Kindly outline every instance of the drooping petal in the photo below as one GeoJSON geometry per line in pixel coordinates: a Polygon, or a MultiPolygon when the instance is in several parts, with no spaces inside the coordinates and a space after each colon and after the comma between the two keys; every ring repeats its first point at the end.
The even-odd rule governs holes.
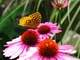
{"type": "Polygon", "coordinates": [[[80,60],[76,58],[75,58],[63,53],[58,53],[56,56],[57,60],[80,60]]]}
{"type": "Polygon", "coordinates": [[[17,55],[20,55],[23,50],[23,47],[25,47],[20,45],[22,44],[16,44],[12,46],[11,45],[8,49],[7,47],[3,52],[4,52],[3,56],[4,54],[6,58],[7,57],[11,56],[10,60],[11,59],[13,59],[17,57],[19,56],[17,55]],[[22,48],[22,49],[21,50],[21,48],[22,48]]]}
{"type": "Polygon", "coordinates": [[[63,31],[59,30],[59,26],[58,28],[57,23],[47,22],[43,23],[40,23],[35,31],[35,33],[36,31],[38,35],[43,39],[49,38],[50,37],[55,33],[56,34],[61,32],[63,31]]]}
{"type": "Polygon", "coordinates": [[[21,41],[21,36],[20,36],[16,38],[11,41],[7,42],[7,44],[3,46],[9,46],[18,42],[21,41]]]}
{"type": "Polygon", "coordinates": [[[57,51],[69,54],[72,54],[76,52],[76,50],[74,50],[74,48],[70,45],[61,45],[63,46],[59,46],[59,50],[57,51]]]}
{"type": "Polygon", "coordinates": [[[11,52],[9,51],[13,49],[22,43],[19,43],[21,42],[17,43],[16,43],[3,50],[3,52],[7,52],[5,53],[9,52],[11,52]]]}
{"type": "Polygon", "coordinates": [[[62,7],[63,8],[67,7],[68,5],[68,0],[66,0],[62,7]]]}
{"type": "Polygon", "coordinates": [[[9,58],[12,59],[13,59],[17,57],[22,53],[25,46],[23,45],[24,46],[20,46],[18,50],[16,50],[16,52],[9,58]]]}
{"type": "Polygon", "coordinates": [[[58,6],[56,6],[51,0],[51,5],[56,8],[58,8],[58,6]]]}

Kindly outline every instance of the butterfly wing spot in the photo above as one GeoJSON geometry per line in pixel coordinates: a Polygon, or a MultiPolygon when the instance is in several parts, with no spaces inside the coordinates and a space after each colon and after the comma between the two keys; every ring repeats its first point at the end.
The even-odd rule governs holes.
{"type": "Polygon", "coordinates": [[[38,23],[42,22],[40,21],[42,20],[38,20],[38,23]]]}
{"type": "Polygon", "coordinates": [[[29,23],[27,24],[31,23],[31,20],[26,20],[26,23],[29,23]]]}

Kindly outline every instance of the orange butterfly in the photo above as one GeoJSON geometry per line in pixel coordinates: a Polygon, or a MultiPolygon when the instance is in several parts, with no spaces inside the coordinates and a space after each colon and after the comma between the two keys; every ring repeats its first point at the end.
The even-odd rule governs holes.
{"type": "Polygon", "coordinates": [[[36,27],[40,24],[38,23],[41,23],[41,18],[42,20],[41,14],[38,12],[34,12],[36,13],[31,14],[28,16],[22,17],[19,22],[19,25],[26,27],[33,28],[38,28],[36,27]]]}

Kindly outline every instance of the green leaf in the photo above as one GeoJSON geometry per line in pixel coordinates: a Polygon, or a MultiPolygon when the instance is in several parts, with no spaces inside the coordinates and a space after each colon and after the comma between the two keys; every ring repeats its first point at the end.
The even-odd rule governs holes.
{"type": "Polygon", "coordinates": [[[75,14],[74,14],[72,19],[71,19],[70,23],[66,29],[66,30],[63,37],[61,41],[65,41],[64,40],[69,30],[75,19],[80,10],[80,5],[75,12],[75,14]]]}
{"type": "Polygon", "coordinates": [[[2,1],[3,0],[0,0],[0,4],[1,6],[2,1]]]}
{"type": "Polygon", "coordinates": [[[1,41],[3,39],[1,38],[0,38],[1,41]]]}
{"type": "Polygon", "coordinates": [[[26,2],[24,1],[23,3],[17,6],[17,8],[16,8],[10,12],[7,16],[0,21],[0,33],[1,31],[5,25],[9,17],[10,18],[11,17],[13,13],[14,13],[23,6],[26,2]]]}
{"type": "Polygon", "coordinates": [[[14,1],[15,0],[11,0],[10,2],[3,12],[2,16],[7,13],[7,12],[11,6],[14,1]]]}
{"type": "Polygon", "coordinates": [[[13,22],[10,23],[9,21],[7,24],[7,27],[6,25],[2,31],[5,33],[3,34],[6,34],[11,40],[14,36],[15,32],[14,28],[15,30],[15,23],[13,22]]]}
{"type": "Polygon", "coordinates": [[[41,3],[42,1],[43,0],[39,0],[38,2],[36,11],[38,11],[41,3]]]}
{"type": "MultiPolygon", "coordinates": [[[[60,24],[62,25],[63,23],[66,19],[73,9],[77,4],[79,1],[80,0],[78,0],[74,1],[74,2],[71,6],[69,10],[70,11],[67,11],[61,20],[60,24]]],[[[60,25],[59,26],[60,28],[60,25]]]]}

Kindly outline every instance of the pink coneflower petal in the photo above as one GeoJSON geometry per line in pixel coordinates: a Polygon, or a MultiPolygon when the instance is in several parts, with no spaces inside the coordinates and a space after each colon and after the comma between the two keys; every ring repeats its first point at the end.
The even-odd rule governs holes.
{"type": "Polygon", "coordinates": [[[48,60],[48,58],[46,57],[42,57],[42,60],[48,60]]]}
{"type": "MultiPolygon", "coordinates": [[[[6,56],[4,57],[10,57],[10,59],[13,59],[19,56],[25,55],[24,54],[28,51],[29,51],[30,47],[33,47],[37,46],[40,41],[41,41],[39,35],[33,30],[29,30],[25,31],[22,35],[17,38],[16,38],[11,41],[7,42],[6,46],[5,44],[4,46],[8,47],[2,51],[5,52],[2,54],[6,56]]],[[[29,52],[29,53],[30,53],[31,52],[29,52]]]]}
{"type": "Polygon", "coordinates": [[[4,46],[6,47],[11,46],[17,43],[22,43],[20,40],[21,36],[19,36],[19,37],[14,39],[11,41],[7,42],[6,46],[5,44],[4,46]]]}
{"type": "Polygon", "coordinates": [[[19,45],[20,44],[22,43],[17,43],[15,44],[14,44],[3,50],[3,52],[7,52],[6,53],[8,52],[19,45]]]}
{"type": "Polygon", "coordinates": [[[14,52],[11,56],[10,59],[14,59],[16,57],[20,55],[24,48],[24,47],[25,46],[21,47],[15,51],[17,51],[18,52],[14,52]],[[22,49],[21,50],[21,48],[22,48],[22,49]]]}
{"type": "Polygon", "coordinates": [[[30,57],[30,60],[47,60],[45,59],[41,56],[40,57],[37,51],[34,55],[33,53],[33,56],[30,57]]]}
{"type": "Polygon", "coordinates": [[[63,53],[58,53],[56,56],[57,60],[79,60],[79,59],[69,56],[63,53]]]}
{"type": "Polygon", "coordinates": [[[68,0],[66,0],[62,7],[63,8],[67,7],[68,5],[68,0]]]}
{"type": "Polygon", "coordinates": [[[31,51],[29,53],[28,51],[25,55],[25,53],[22,55],[18,57],[20,58],[16,60],[25,60],[30,59],[29,60],[31,59],[27,57],[31,57],[33,54],[31,51]],[[26,58],[27,58],[28,59],[26,59],[26,58]]]}
{"type": "Polygon", "coordinates": [[[36,33],[37,31],[38,36],[39,34],[41,38],[42,36],[42,39],[48,38],[52,36],[53,34],[60,33],[62,31],[58,29],[60,28],[57,26],[57,23],[47,22],[44,23],[40,23],[35,31],[36,33]]]}
{"type": "Polygon", "coordinates": [[[55,8],[60,8],[58,9],[64,8],[68,6],[68,0],[54,0],[54,2],[51,1],[51,5],[55,8]]]}
{"type": "Polygon", "coordinates": [[[50,33],[48,33],[48,36],[54,36],[50,33]]]}
{"type": "Polygon", "coordinates": [[[57,43],[54,41],[50,39],[46,39],[40,42],[39,44],[38,47],[31,47],[30,50],[22,56],[19,56],[19,59],[18,60],[21,60],[22,59],[22,60],[28,60],[29,59],[29,60],[79,60],[79,59],[72,57],[68,55],[69,54],[69,52],[71,52],[71,51],[67,51],[67,50],[72,50],[73,51],[73,47],[69,45],[63,45],[58,47],[57,43]],[[30,54],[29,57],[28,54],[30,54]],[[66,50],[66,49],[68,49],[66,50]],[[60,51],[60,50],[62,50],[60,51]],[[65,52],[66,51],[66,52],[65,52]]]}
{"type": "Polygon", "coordinates": [[[54,33],[52,32],[56,33],[63,32],[60,30],[52,30],[49,32],[54,33]]]}
{"type": "Polygon", "coordinates": [[[63,46],[59,46],[59,52],[63,52],[68,54],[72,54],[76,52],[76,50],[74,50],[74,48],[72,46],[68,45],[61,45],[63,46]]]}
{"type": "Polygon", "coordinates": [[[54,5],[56,4],[51,1],[51,5],[55,8],[59,8],[58,7],[57,5],[54,5]]]}
{"type": "Polygon", "coordinates": [[[11,41],[7,42],[7,44],[10,44],[21,41],[20,38],[22,37],[20,36],[16,38],[11,41]]]}
{"type": "Polygon", "coordinates": [[[54,57],[50,57],[50,60],[58,60],[54,57]]]}
{"type": "MultiPolygon", "coordinates": [[[[10,57],[15,56],[16,53],[19,52],[17,55],[19,55],[23,49],[25,47],[23,46],[22,46],[18,44],[19,45],[12,46],[12,49],[10,46],[11,49],[6,48],[8,49],[4,51],[6,52],[2,55],[5,55],[7,57],[12,56],[10,57]],[[21,50],[21,48],[22,48],[22,49],[21,50]],[[7,52],[7,50],[8,50],[8,51],[7,52]]],[[[17,57],[17,56],[16,55],[16,57],[17,57]]]]}
{"type": "MultiPolygon", "coordinates": [[[[28,57],[31,57],[33,54],[36,55],[36,53],[34,52],[38,51],[36,47],[30,47],[30,50],[21,54],[19,57],[19,59],[16,60],[28,60],[26,58],[28,58],[29,60],[33,58],[28,58],[28,57]],[[35,54],[34,53],[35,53],[35,54]]],[[[34,56],[33,56],[34,57],[34,56]]]]}
{"type": "Polygon", "coordinates": [[[19,43],[19,44],[23,42],[20,41],[16,42],[12,43],[14,42],[4,45],[5,47],[9,47],[14,45],[18,43],[19,43]]]}
{"type": "Polygon", "coordinates": [[[29,54],[30,55],[36,52],[33,51],[37,51],[37,48],[33,47],[29,47],[31,48],[28,50],[31,50],[26,52],[26,48],[25,47],[23,53],[18,57],[22,57],[26,55],[27,55],[26,58],[28,55],[29,54]]]}
{"type": "Polygon", "coordinates": [[[63,46],[59,46],[60,51],[62,49],[66,49],[64,50],[69,49],[73,49],[71,50],[75,49],[70,45],[61,45],[63,46]]]}
{"type": "Polygon", "coordinates": [[[30,59],[33,60],[31,59],[36,60],[42,59],[40,57],[40,56],[37,55],[37,52],[36,55],[35,55],[30,59]]]}
{"type": "Polygon", "coordinates": [[[49,26],[49,25],[52,26],[52,25],[55,26],[58,24],[56,23],[53,24],[52,22],[45,22],[45,24],[49,26]]]}

